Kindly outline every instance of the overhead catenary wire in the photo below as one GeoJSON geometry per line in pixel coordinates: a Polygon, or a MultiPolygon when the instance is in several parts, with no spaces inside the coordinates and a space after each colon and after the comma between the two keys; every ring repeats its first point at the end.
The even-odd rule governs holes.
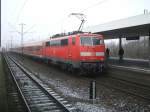
{"type": "Polygon", "coordinates": [[[28,1],[29,0],[25,0],[23,4],[20,9],[16,18],[16,22],[14,23],[17,23],[19,21],[20,17],[21,14],[26,5],[28,1]]]}
{"type": "MultiPolygon", "coordinates": [[[[19,11],[17,16],[15,24],[16,23],[18,22],[23,11],[26,6],[26,5],[28,1],[29,0],[24,0],[24,1],[19,11]]],[[[85,11],[89,10],[89,9],[101,4],[109,0],[103,0],[99,1],[99,2],[92,5],[82,10],[85,11]]],[[[60,32],[63,32],[63,25],[61,25],[61,29],[62,31],[60,32]]],[[[81,25],[78,30],[82,29],[83,25],[81,25]]],[[[24,33],[28,32],[28,30],[24,32],[24,33]]],[[[85,21],[81,22],[84,24],[85,21]]],[[[82,11],[81,10],[81,12],[82,12],[82,11]]],[[[29,30],[30,30],[30,29],[29,28],[29,30]]]]}
{"type": "Polygon", "coordinates": [[[28,32],[35,27],[35,24],[33,25],[28,29],[25,31],[23,32],[26,33],[34,33],[32,32],[28,32]]]}
{"type": "Polygon", "coordinates": [[[30,30],[36,25],[32,25],[28,30],[24,31],[24,25],[26,24],[22,23],[18,24],[21,26],[21,30],[20,31],[16,29],[13,25],[9,23],[9,26],[14,30],[9,32],[20,34],[19,35],[21,36],[21,42],[20,46],[23,46],[23,43],[24,39],[23,38],[25,34],[30,33],[34,33],[36,31],[29,32],[29,30],[30,30]]]}
{"type": "Polygon", "coordinates": [[[9,32],[14,32],[21,33],[14,27],[16,26],[14,26],[10,23],[7,24],[14,30],[9,32]]]}
{"type": "Polygon", "coordinates": [[[99,2],[89,6],[86,8],[80,11],[83,12],[84,12],[92,8],[102,4],[108,1],[109,0],[101,0],[103,1],[99,1],[99,2]]]}

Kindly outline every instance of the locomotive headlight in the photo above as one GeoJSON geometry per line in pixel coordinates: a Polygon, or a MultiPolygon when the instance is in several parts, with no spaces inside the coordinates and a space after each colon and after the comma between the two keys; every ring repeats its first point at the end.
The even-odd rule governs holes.
{"type": "Polygon", "coordinates": [[[96,52],[96,56],[104,56],[104,52],[96,52]]]}
{"type": "Polygon", "coordinates": [[[80,56],[104,56],[105,55],[104,52],[80,52],[80,56]]]}

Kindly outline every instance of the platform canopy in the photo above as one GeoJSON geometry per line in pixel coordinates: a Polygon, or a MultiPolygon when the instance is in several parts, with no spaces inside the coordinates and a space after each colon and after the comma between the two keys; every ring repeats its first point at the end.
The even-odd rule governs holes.
{"type": "Polygon", "coordinates": [[[123,19],[110,22],[106,23],[93,26],[92,26],[85,28],[84,27],[84,31],[89,32],[100,34],[102,34],[104,37],[104,39],[112,39],[117,38],[121,36],[122,37],[127,37],[131,38],[137,36],[148,36],[150,31],[150,13],[146,14],[144,14],[131,17],[123,19]]]}

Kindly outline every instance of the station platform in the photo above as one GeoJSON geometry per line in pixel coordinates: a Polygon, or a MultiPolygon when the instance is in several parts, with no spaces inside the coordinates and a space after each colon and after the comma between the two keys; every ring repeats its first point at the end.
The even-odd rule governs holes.
{"type": "Polygon", "coordinates": [[[119,57],[109,57],[108,63],[113,66],[124,67],[128,69],[130,68],[131,69],[136,70],[136,69],[140,71],[145,71],[143,70],[148,71],[150,72],[150,67],[149,60],[139,59],[124,58],[123,57],[123,61],[122,59],[120,62],[119,57]]]}
{"type": "Polygon", "coordinates": [[[121,62],[118,57],[110,57],[108,61],[109,72],[111,73],[114,72],[118,72],[111,76],[115,77],[125,80],[131,81],[136,83],[144,85],[150,87],[150,69],[149,62],[148,60],[134,59],[124,58],[121,62]]]}
{"type": "Polygon", "coordinates": [[[134,67],[133,68],[145,69],[149,69],[150,71],[150,65],[149,60],[139,59],[124,58],[122,59],[124,60],[119,60],[119,57],[109,57],[109,64],[114,65],[123,66],[132,67],[130,68],[134,67]]]}

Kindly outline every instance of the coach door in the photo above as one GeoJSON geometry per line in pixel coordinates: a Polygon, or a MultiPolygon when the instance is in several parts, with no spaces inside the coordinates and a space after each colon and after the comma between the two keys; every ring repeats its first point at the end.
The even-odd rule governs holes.
{"type": "Polygon", "coordinates": [[[77,38],[73,37],[71,39],[70,37],[69,44],[69,53],[68,51],[69,55],[69,58],[73,61],[76,57],[77,52],[76,49],[76,39],[77,38]]]}
{"type": "Polygon", "coordinates": [[[72,58],[72,39],[70,38],[68,38],[68,59],[71,60],[72,58]]]}

